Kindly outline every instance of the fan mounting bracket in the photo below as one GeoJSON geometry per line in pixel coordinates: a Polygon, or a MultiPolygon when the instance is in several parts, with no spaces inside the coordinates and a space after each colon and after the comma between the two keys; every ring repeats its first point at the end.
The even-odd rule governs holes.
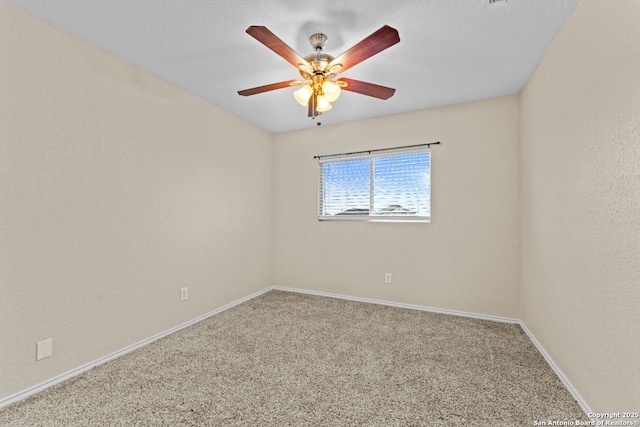
{"type": "Polygon", "coordinates": [[[325,44],[327,40],[327,36],[325,34],[321,33],[316,33],[309,37],[309,42],[316,51],[321,50],[323,49],[325,44]]]}

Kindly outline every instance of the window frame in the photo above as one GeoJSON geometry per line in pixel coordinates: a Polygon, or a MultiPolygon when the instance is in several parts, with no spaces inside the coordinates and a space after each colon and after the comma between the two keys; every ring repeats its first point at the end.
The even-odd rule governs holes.
{"type": "Polygon", "coordinates": [[[318,165],[318,185],[317,189],[318,193],[318,221],[354,221],[377,222],[410,222],[431,223],[431,198],[432,194],[431,187],[431,183],[432,157],[429,143],[423,145],[411,146],[342,154],[322,156],[316,156],[319,160],[318,165]],[[323,215],[325,196],[324,164],[326,163],[353,160],[369,159],[369,207],[368,211],[369,213],[374,205],[375,185],[375,172],[374,165],[375,159],[386,157],[400,156],[414,154],[424,154],[428,154],[428,205],[429,215],[370,215],[349,214],[341,215],[337,214],[331,215],[323,215]]]}

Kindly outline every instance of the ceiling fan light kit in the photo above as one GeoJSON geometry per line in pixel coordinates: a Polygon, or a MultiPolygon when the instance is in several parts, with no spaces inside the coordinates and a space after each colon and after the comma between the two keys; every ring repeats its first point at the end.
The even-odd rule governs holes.
{"type": "Polygon", "coordinates": [[[347,78],[338,78],[338,73],[346,70],[399,42],[399,33],[393,28],[385,25],[337,57],[321,52],[327,40],[327,36],[322,33],[313,34],[309,39],[315,53],[302,57],[264,26],[251,26],[245,31],[297,68],[303,80],[291,80],[239,91],[238,95],[247,96],[292,86],[303,86],[292,94],[300,105],[308,107],[308,116],[314,118],[331,109],[333,103],[339,98],[341,91],[345,90],[385,100],[394,95],[395,89],[347,78]]]}

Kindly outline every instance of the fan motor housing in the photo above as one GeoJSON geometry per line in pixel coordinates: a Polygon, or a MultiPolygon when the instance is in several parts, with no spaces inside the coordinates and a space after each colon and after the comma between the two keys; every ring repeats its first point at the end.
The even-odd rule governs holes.
{"type": "Polygon", "coordinates": [[[318,52],[305,56],[304,58],[312,67],[314,72],[325,72],[328,64],[335,59],[333,56],[325,53],[318,52]]]}

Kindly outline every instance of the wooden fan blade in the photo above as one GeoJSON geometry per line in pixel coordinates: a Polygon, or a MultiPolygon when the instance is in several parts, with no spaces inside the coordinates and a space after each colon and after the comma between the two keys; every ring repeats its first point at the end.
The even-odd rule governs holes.
{"type": "Polygon", "coordinates": [[[384,100],[388,99],[395,94],[395,89],[380,85],[374,84],[352,79],[344,78],[340,78],[337,82],[345,82],[348,84],[341,89],[344,90],[354,92],[373,97],[384,100]]]}
{"type": "Polygon", "coordinates": [[[270,91],[283,88],[294,86],[300,83],[299,81],[295,80],[290,80],[271,84],[238,91],[238,94],[244,96],[248,96],[270,91]]]}
{"type": "Polygon", "coordinates": [[[341,73],[352,67],[399,42],[400,38],[397,30],[389,26],[385,25],[337,57],[328,65],[328,69],[337,64],[342,64],[341,73]]]}
{"type": "Polygon", "coordinates": [[[247,28],[246,32],[297,68],[299,68],[299,64],[304,64],[308,65],[308,62],[267,28],[263,26],[251,26],[247,28]]]}

